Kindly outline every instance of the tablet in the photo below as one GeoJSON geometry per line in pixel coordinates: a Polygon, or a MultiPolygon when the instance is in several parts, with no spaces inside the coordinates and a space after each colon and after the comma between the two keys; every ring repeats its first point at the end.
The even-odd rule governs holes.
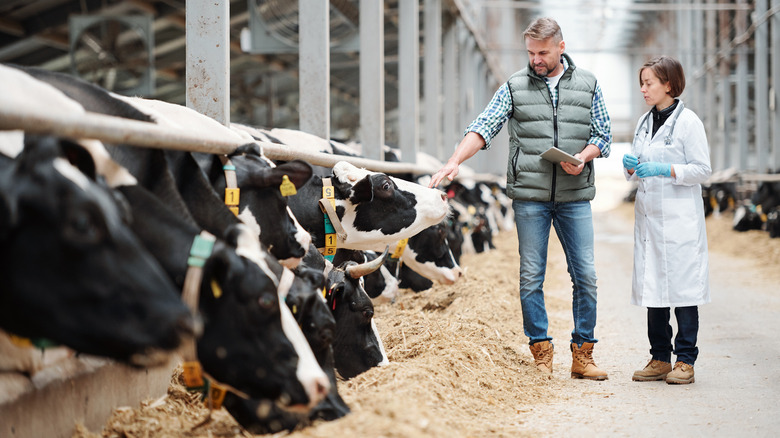
{"type": "Polygon", "coordinates": [[[576,165],[581,165],[583,161],[555,147],[551,147],[539,156],[547,160],[555,163],[559,163],[563,161],[576,165]]]}

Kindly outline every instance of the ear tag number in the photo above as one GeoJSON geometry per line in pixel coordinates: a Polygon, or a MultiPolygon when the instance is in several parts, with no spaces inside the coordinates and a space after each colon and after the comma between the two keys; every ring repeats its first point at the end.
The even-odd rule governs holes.
{"type": "Polygon", "coordinates": [[[283,175],[282,182],[280,186],[280,191],[282,195],[286,197],[291,196],[297,194],[297,191],[295,186],[289,179],[288,175],[283,175]]]}
{"type": "Polygon", "coordinates": [[[239,212],[240,192],[240,188],[225,188],[225,204],[230,210],[234,215],[238,216],[239,212]]]}

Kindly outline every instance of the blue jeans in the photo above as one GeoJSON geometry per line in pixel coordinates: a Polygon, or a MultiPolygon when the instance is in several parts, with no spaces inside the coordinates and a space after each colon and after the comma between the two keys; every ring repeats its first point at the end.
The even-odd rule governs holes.
{"type": "Polygon", "coordinates": [[[698,349],[696,345],[699,325],[698,309],[697,305],[687,307],[679,307],[674,309],[675,316],[677,321],[678,331],[674,341],[674,351],[672,347],[672,328],[670,324],[670,308],[647,308],[648,337],[651,347],[650,351],[652,359],[667,362],[671,362],[672,351],[676,356],[676,360],[693,366],[698,355],[698,349]]]}
{"type": "Polygon", "coordinates": [[[551,223],[555,230],[563,248],[573,286],[573,295],[572,306],[574,325],[571,341],[581,347],[584,342],[595,343],[594,333],[597,309],[597,292],[594,262],[594,236],[590,201],[564,202],[539,202],[513,200],[513,206],[519,243],[520,265],[520,279],[519,284],[524,330],[530,344],[553,339],[547,335],[548,323],[543,290],[547,261],[548,242],[551,223]]]}

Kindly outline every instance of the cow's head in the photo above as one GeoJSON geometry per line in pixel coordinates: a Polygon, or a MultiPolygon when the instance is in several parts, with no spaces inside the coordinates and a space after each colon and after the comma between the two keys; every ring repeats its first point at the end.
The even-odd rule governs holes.
{"type": "Polygon", "coordinates": [[[422,231],[409,239],[407,247],[401,256],[402,262],[414,271],[426,278],[446,284],[453,284],[464,274],[455,260],[447,239],[447,228],[442,224],[437,224],[422,231]]]}
{"type": "Polygon", "coordinates": [[[443,192],[389,176],[383,173],[372,172],[342,161],[333,166],[333,184],[336,190],[336,211],[347,234],[345,242],[339,241],[339,247],[374,250],[391,242],[410,237],[426,228],[442,221],[450,211],[443,192]]]}
{"type": "MultiPolygon", "coordinates": [[[[390,270],[383,264],[380,268],[373,272],[363,276],[364,288],[368,296],[373,299],[380,299],[383,301],[394,301],[398,294],[398,280],[390,270]]],[[[354,261],[359,264],[376,259],[379,255],[373,251],[348,250],[342,248],[337,251],[333,261],[334,265],[339,265],[348,260],[354,261]]]]}
{"type": "MultiPolygon", "coordinates": [[[[241,191],[239,209],[239,218],[245,223],[250,224],[259,235],[260,240],[268,247],[270,252],[281,261],[283,265],[291,269],[295,268],[308,249],[312,237],[298,222],[289,210],[286,197],[282,195],[280,188],[285,178],[298,190],[311,178],[312,170],[308,163],[296,160],[276,166],[259,154],[259,150],[255,147],[241,147],[229,158],[236,169],[237,186],[241,191]]],[[[214,180],[217,191],[223,194],[225,187],[225,178],[221,177],[214,180]]]]}
{"type": "MultiPolygon", "coordinates": [[[[20,336],[49,338],[81,352],[109,357],[139,365],[149,365],[151,351],[176,349],[183,335],[191,335],[194,329],[193,318],[170,281],[154,258],[148,253],[127,226],[127,211],[118,207],[113,194],[90,179],[63,157],[63,151],[75,145],[55,138],[27,136],[24,149],[15,161],[4,164],[0,172],[0,271],[4,283],[0,297],[0,320],[3,328],[20,336]]],[[[95,172],[93,163],[85,167],[86,172],[95,172]]]]}
{"type": "Polygon", "coordinates": [[[387,249],[382,256],[372,261],[361,264],[348,260],[332,270],[328,275],[327,302],[336,320],[336,335],[333,345],[335,360],[335,367],[341,376],[347,379],[355,376],[375,366],[381,366],[388,362],[382,343],[373,320],[374,310],[373,304],[363,288],[362,277],[380,268],[387,255],[387,249]]]}
{"type": "Polygon", "coordinates": [[[262,262],[238,256],[234,248],[217,241],[212,254],[204,267],[204,280],[201,287],[200,311],[205,323],[204,335],[198,340],[198,358],[208,372],[219,381],[240,389],[252,397],[276,400],[282,405],[313,406],[327,393],[329,384],[322,371],[313,359],[311,350],[305,344],[301,349],[302,336],[283,301],[291,285],[281,275],[284,269],[275,259],[266,256],[262,262]],[[311,384],[319,386],[313,393],[306,386],[311,373],[318,374],[311,384]],[[302,366],[314,366],[314,370],[302,370],[302,366]]]}

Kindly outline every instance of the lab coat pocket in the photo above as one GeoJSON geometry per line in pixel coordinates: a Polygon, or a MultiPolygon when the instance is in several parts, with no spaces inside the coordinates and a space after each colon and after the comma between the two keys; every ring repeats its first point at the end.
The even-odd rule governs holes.
{"type": "Polygon", "coordinates": [[[701,202],[701,199],[681,198],[670,198],[662,201],[664,219],[663,223],[664,245],[662,259],[663,257],[668,279],[671,283],[680,283],[674,287],[681,291],[686,290],[700,283],[701,245],[700,239],[702,235],[700,229],[702,222],[697,219],[697,211],[694,202],[701,202]]]}

